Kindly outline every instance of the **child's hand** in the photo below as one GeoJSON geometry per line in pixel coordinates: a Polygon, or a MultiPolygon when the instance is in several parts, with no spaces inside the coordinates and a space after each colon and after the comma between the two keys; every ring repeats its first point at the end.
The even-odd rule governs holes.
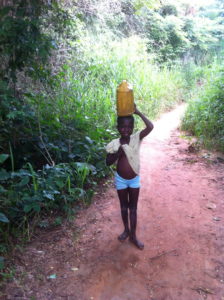
{"type": "Polygon", "coordinates": [[[124,149],[120,146],[117,152],[117,156],[118,158],[123,155],[124,150],[122,150],[124,149]]]}

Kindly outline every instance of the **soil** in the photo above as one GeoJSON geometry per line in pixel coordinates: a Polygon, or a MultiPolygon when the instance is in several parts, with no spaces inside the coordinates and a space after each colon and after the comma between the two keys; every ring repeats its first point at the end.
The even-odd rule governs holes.
{"type": "Polygon", "coordinates": [[[198,151],[197,147],[193,140],[183,135],[178,129],[180,118],[184,110],[184,106],[180,106],[174,110],[163,115],[155,124],[154,130],[143,142],[141,150],[141,189],[138,210],[138,238],[145,243],[145,249],[141,251],[128,241],[121,243],[116,238],[123,230],[117,196],[111,180],[103,189],[101,193],[95,195],[92,205],[87,209],[79,212],[74,224],[68,223],[50,231],[42,232],[41,236],[37,237],[23,249],[16,252],[14,259],[16,264],[14,279],[8,283],[0,299],[75,300],[196,300],[204,299],[213,300],[224,300],[224,161],[220,154],[206,151],[198,151]]]}

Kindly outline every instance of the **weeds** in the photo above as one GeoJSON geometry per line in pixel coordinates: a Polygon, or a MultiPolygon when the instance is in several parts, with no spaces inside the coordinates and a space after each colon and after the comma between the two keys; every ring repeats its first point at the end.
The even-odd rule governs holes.
{"type": "MultiPolygon", "coordinates": [[[[0,155],[1,168],[0,173],[0,188],[1,200],[0,219],[1,245],[0,252],[4,256],[4,245],[10,245],[15,237],[22,236],[29,240],[36,225],[42,228],[49,226],[49,221],[45,216],[54,211],[59,212],[59,216],[55,220],[55,225],[62,223],[61,215],[72,216],[79,206],[89,204],[95,187],[98,181],[108,175],[110,171],[106,168],[104,147],[107,142],[116,136],[115,126],[116,120],[116,89],[121,80],[126,79],[133,84],[135,100],[138,108],[151,118],[156,118],[162,112],[173,107],[177,103],[186,99],[185,90],[194,85],[195,80],[201,76],[199,71],[189,72],[184,78],[181,65],[159,67],[154,63],[153,56],[148,56],[145,39],[135,36],[115,40],[105,44],[103,38],[99,34],[97,45],[95,41],[96,37],[89,36],[79,42],[80,57],[62,66],[60,72],[46,79],[52,88],[47,89],[42,85],[36,90],[32,87],[28,90],[23,99],[24,106],[22,111],[16,109],[17,102],[16,98],[12,97],[5,122],[10,125],[5,132],[5,139],[11,137],[9,144],[3,143],[2,150],[4,154],[0,155]],[[19,124],[18,130],[13,128],[14,121],[19,124]]],[[[142,125],[138,119],[136,125],[140,129],[142,125]]]]}
{"type": "Polygon", "coordinates": [[[189,105],[183,120],[182,126],[183,130],[186,130],[198,137],[201,142],[205,147],[219,150],[224,152],[224,97],[223,86],[224,82],[223,78],[224,70],[222,65],[215,63],[205,72],[205,82],[203,87],[195,97],[194,99],[189,102],[189,105]]]}
{"type": "MultiPolygon", "coordinates": [[[[38,5],[39,0],[31,11],[28,1],[10,1],[19,5],[9,6],[6,0],[1,13],[0,23],[8,25],[2,27],[0,34],[2,42],[1,54],[2,62],[0,86],[0,126],[1,130],[0,143],[0,220],[0,271],[4,279],[13,276],[13,272],[3,272],[8,248],[13,248],[15,239],[30,239],[36,226],[43,228],[50,226],[49,215],[56,214],[53,222],[55,226],[60,225],[64,214],[71,219],[78,207],[89,204],[95,187],[100,180],[110,173],[105,164],[105,144],[116,136],[115,128],[116,118],[116,89],[121,80],[126,79],[133,84],[136,104],[149,118],[156,118],[162,112],[193,95],[196,87],[202,86],[200,80],[208,81],[210,69],[197,67],[193,61],[196,57],[200,58],[210,49],[212,30],[199,32],[193,28],[194,24],[190,19],[184,27],[179,26],[180,22],[176,18],[159,15],[159,10],[154,11],[150,8],[124,9],[125,5],[132,7],[132,2],[123,1],[119,11],[111,11],[112,5],[106,14],[96,14],[94,18],[77,4],[71,10],[72,16],[53,2],[48,5],[38,5]],[[193,55],[191,60],[187,59],[184,63],[175,61],[187,51],[186,57],[193,55]],[[162,61],[167,62],[159,65],[155,62],[162,61]],[[68,37],[62,38],[63,31],[68,37]],[[157,18],[163,22],[154,22],[157,18]]],[[[218,148],[223,149],[223,95],[221,89],[223,83],[220,76],[215,81],[213,89],[206,88],[207,95],[191,103],[183,126],[203,138],[204,143],[212,141],[218,148]]],[[[87,7],[96,12],[99,4],[96,0],[87,7]]],[[[223,30],[220,26],[216,36],[221,37],[223,30]]],[[[142,124],[138,117],[136,124],[140,129],[142,124]]]]}

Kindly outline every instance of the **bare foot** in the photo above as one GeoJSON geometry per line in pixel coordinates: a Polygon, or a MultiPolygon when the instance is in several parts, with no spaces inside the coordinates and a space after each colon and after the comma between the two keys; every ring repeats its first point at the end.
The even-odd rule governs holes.
{"type": "Polygon", "coordinates": [[[138,240],[136,239],[138,238],[131,238],[130,236],[129,241],[135,245],[138,249],[143,250],[144,248],[144,244],[138,240]]]}
{"type": "Polygon", "coordinates": [[[124,231],[123,233],[118,236],[118,240],[121,241],[121,242],[126,240],[129,235],[129,232],[128,231],[124,231]]]}

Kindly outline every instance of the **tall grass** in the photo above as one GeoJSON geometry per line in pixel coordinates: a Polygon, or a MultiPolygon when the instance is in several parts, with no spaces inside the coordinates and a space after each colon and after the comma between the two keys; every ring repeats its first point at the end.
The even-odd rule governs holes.
{"type": "Polygon", "coordinates": [[[72,116],[77,120],[85,121],[85,129],[89,129],[88,131],[91,138],[98,139],[104,134],[105,128],[109,130],[114,127],[116,116],[116,89],[119,84],[124,78],[133,84],[135,100],[139,108],[143,111],[151,118],[156,118],[162,112],[173,107],[177,103],[183,100],[184,95],[183,91],[185,84],[182,75],[180,67],[158,67],[153,61],[153,56],[149,56],[146,50],[146,45],[145,40],[137,36],[115,40],[108,41],[108,37],[98,36],[97,40],[89,35],[82,39],[79,44],[80,58],[71,60],[70,64],[65,67],[61,80],[62,84],[57,92],[57,97],[53,104],[60,107],[60,113],[72,116]]]}
{"type": "MultiPolygon", "coordinates": [[[[28,110],[23,121],[22,134],[23,140],[27,142],[21,147],[17,147],[15,158],[13,149],[10,150],[12,167],[3,164],[3,171],[0,175],[0,180],[5,188],[2,192],[3,205],[0,212],[0,222],[3,215],[9,219],[9,224],[0,223],[0,233],[8,226],[8,237],[19,224],[29,229],[29,223],[36,215],[38,223],[41,227],[41,218],[52,210],[59,210],[72,214],[80,203],[87,204],[93,193],[93,188],[97,183],[99,179],[108,175],[109,171],[105,164],[105,144],[117,134],[115,130],[116,116],[116,88],[124,78],[133,84],[136,104],[148,117],[154,119],[163,111],[171,108],[177,103],[183,100],[186,83],[181,70],[181,66],[172,67],[168,66],[159,67],[154,62],[154,57],[147,54],[145,40],[136,36],[118,39],[112,36],[93,36],[87,35],[75,44],[76,51],[70,55],[70,59],[55,76],[48,79],[51,88],[43,84],[36,89],[32,86],[26,94],[24,101],[28,110]]],[[[138,117],[137,128],[141,128],[142,124],[138,117]]]]}
{"type": "Polygon", "coordinates": [[[204,76],[201,88],[198,91],[197,95],[191,100],[189,102],[188,108],[184,117],[182,124],[182,128],[190,132],[194,135],[197,136],[204,146],[212,149],[216,149],[224,152],[224,92],[223,88],[224,84],[224,65],[219,62],[220,61],[215,61],[213,64],[206,68],[204,68],[204,76]]]}

